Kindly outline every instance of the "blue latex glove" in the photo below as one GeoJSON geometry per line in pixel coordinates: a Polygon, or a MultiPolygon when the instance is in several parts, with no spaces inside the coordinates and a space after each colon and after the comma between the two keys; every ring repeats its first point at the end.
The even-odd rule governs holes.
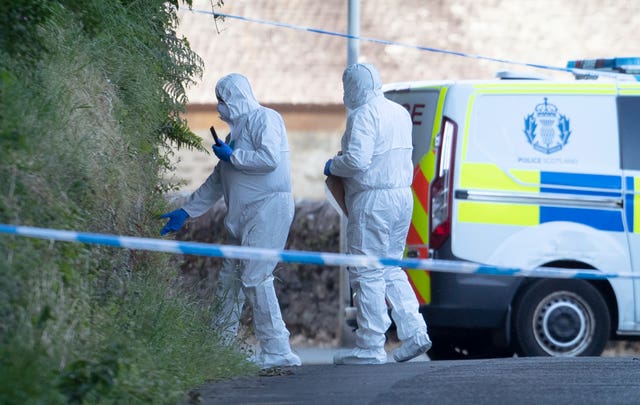
{"type": "Polygon", "coordinates": [[[179,230],[183,225],[187,218],[189,218],[189,214],[183,209],[181,208],[161,215],[160,218],[169,218],[168,222],[161,231],[161,235],[165,235],[169,232],[174,232],[179,230]]]}
{"type": "Polygon", "coordinates": [[[233,150],[229,145],[222,141],[220,141],[220,144],[214,144],[213,146],[213,150],[216,156],[221,160],[229,162],[230,161],[230,157],[233,151],[233,150]]]}
{"type": "Polygon", "coordinates": [[[332,161],[332,159],[330,159],[326,161],[324,169],[324,175],[329,176],[331,175],[330,168],[332,161]]]}

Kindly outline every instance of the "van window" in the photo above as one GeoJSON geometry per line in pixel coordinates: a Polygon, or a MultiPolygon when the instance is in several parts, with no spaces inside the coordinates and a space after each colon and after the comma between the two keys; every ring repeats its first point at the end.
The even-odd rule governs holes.
{"type": "Polygon", "coordinates": [[[622,169],[631,170],[640,170],[640,96],[621,96],[617,98],[618,116],[618,120],[621,148],[621,163],[622,169]]]}
{"type": "Polygon", "coordinates": [[[434,124],[436,111],[438,106],[438,100],[440,89],[425,89],[414,91],[390,91],[384,94],[389,99],[403,106],[409,113],[411,117],[413,125],[413,149],[412,158],[414,166],[418,164],[420,160],[430,149],[434,124]]]}

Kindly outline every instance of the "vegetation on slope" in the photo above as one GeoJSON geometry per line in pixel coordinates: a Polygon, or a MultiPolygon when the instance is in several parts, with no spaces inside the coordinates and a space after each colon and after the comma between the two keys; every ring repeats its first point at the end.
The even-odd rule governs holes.
{"type": "MultiPolygon", "coordinates": [[[[160,181],[163,170],[170,170],[165,145],[201,148],[200,139],[189,131],[179,114],[185,109],[185,87],[201,73],[201,61],[175,33],[177,1],[91,0],[4,0],[0,5],[0,223],[127,235],[156,236],[161,225],[157,215],[166,209],[163,194],[168,188],[160,181]]],[[[0,235],[0,403],[171,403],[180,400],[186,391],[206,380],[241,374],[253,370],[242,353],[224,345],[209,327],[212,303],[203,303],[180,288],[176,259],[168,255],[0,235]]]]}

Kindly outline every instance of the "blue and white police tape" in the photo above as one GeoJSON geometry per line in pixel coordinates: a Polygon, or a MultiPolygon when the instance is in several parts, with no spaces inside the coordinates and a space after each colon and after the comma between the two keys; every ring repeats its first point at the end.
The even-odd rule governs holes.
{"type": "MultiPolygon", "coordinates": [[[[463,57],[528,67],[532,68],[565,72],[583,76],[594,77],[598,76],[614,78],[618,78],[622,77],[619,73],[611,71],[597,71],[572,67],[559,67],[541,64],[530,63],[486,56],[425,46],[416,45],[370,37],[366,37],[333,31],[279,22],[224,13],[197,9],[191,9],[191,12],[211,15],[215,17],[221,17],[276,27],[309,32],[324,35],[339,37],[347,39],[355,39],[361,41],[393,46],[408,48],[426,52],[439,53],[463,57]]],[[[640,75],[627,75],[626,78],[631,76],[640,81],[640,75]]]]}
{"type": "Polygon", "coordinates": [[[640,278],[640,274],[630,272],[606,273],[588,269],[578,269],[546,268],[525,269],[486,265],[461,261],[407,258],[403,259],[321,252],[286,250],[282,250],[180,241],[93,233],[86,233],[62,230],[0,224],[0,233],[47,240],[109,246],[128,249],[237,259],[264,260],[274,260],[290,263],[300,263],[330,266],[397,266],[409,269],[421,269],[429,271],[465,274],[499,275],[506,276],[557,278],[595,279],[625,278],[640,278]]]}

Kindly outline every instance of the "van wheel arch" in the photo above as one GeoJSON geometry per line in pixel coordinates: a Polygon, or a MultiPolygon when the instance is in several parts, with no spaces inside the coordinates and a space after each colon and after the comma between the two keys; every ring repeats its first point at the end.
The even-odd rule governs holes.
{"type": "MultiPolygon", "coordinates": [[[[608,280],[584,280],[595,287],[600,293],[606,302],[611,318],[611,326],[610,337],[615,337],[615,331],[617,327],[619,318],[618,306],[614,291],[608,280]]],[[[582,262],[570,260],[558,260],[541,265],[540,267],[549,267],[569,269],[588,269],[597,270],[596,268],[588,264],[582,262]]],[[[514,304],[532,283],[541,278],[530,278],[526,277],[518,287],[511,301],[511,311],[513,309],[514,304]]],[[[513,328],[509,327],[507,332],[509,333],[509,340],[513,342],[513,328]]],[[[513,321],[512,313],[509,322],[513,321]]],[[[510,326],[507,323],[506,327],[510,326]]]]}

